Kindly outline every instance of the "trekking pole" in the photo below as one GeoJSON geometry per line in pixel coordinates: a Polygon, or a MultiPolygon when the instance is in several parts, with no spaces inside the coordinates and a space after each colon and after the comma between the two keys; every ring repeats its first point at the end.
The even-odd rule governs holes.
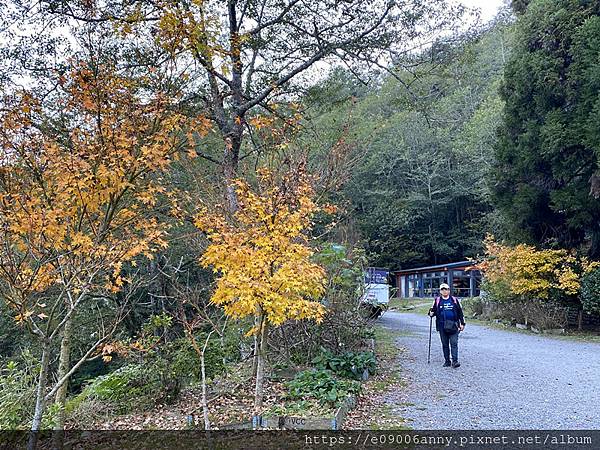
{"type": "Polygon", "coordinates": [[[432,330],[432,321],[433,317],[430,316],[430,322],[429,333],[429,337],[428,356],[428,365],[430,362],[431,342],[432,330]]]}

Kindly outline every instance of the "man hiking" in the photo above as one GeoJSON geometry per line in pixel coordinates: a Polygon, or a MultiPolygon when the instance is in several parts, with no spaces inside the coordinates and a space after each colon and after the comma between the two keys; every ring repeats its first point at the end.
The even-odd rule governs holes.
{"type": "Polygon", "coordinates": [[[431,317],[436,317],[436,329],[440,335],[445,362],[442,366],[447,367],[459,368],[460,364],[458,360],[458,338],[459,332],[464,331],[465,323],[462,309],[457,299],[450,295],[449,285],[443,282],[440,286],[441,296],[435,299],[433,305],[428,314],[431,317]],[[450,360],[450,353],[452,356],[452,363],[450,360]]]}

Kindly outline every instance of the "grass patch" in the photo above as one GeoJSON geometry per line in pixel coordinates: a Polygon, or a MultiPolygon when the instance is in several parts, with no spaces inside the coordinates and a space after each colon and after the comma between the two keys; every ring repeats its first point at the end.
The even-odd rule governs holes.
{"type": "Polygon", "coordinates": [[[377,357],[386,359],[391,358],[395,358],[398,352],[398,348],[395,341],[398,336],[400,336],[399,332],[390,328],[378,326],[375,329],[375,338],[376,346],[375,350],[377,357]]]}
{"type": "Polygon", "coordinates": [[[407,385],[406,381],[402,378],[401,373],[402,373],[400,367],[395,367],[388,370],[383,377],[379,377],[370,381],[373,393],[381,393],[387,390],[392,386],[396,388],[403,388],[407,385]]]}
{"type": "Polygon", "coordinates": [[[566,330],[567,334],[563,335],[557,335],[551,336],[559,339],[574,340],[584,342],[600,343],[600,335],[598,332],[594,332],[574,330],[570,331],[571,330],[566,330]]]}
{"type": "Polygon", "coordinates": [[[429,299],[425,298],[391,298],[387,308],[404,309],[409,309],[411,310],[415,308],[424,303],[429,302],[429,299]]]}
{"type": "Polygon", "coordinates": [[[323,404],[316,400],[312,399],[304,399],[297,401],[289,402],[272,406],[261,414],[265,417],[290,416],[313,417],[334,416],[336,408],[324,406],[323,404]]]}
{"type": "Polygon", "coordinates": [[[370,397],[376,397],[380,399],[366,415],[361,428],[376,430],[409,429],[406,424],[406,419],[400,416],[398,411],[394,411],[390,405],[381,402],[388,392],[397,391],[406,388],[407,382],[403,378],[398,356],[403,349],[399,347],[396,341],[399,336],[406,334],[397,330],[379,326],[375,328],[376,340],[376,346],[375,350],[380,367],[377,376],[370,378],[366,384],[367,390],[366,395],[370,397]]]}
{"type": "Polygon", "coordinates": [[[417,314],[427,315],[428,312],[431,307],[432,302],[430,302],[425,305],[420,306],[409,312],[411,312],[417,314]]]}
{"type": "Polygon", "coordinates": [[[359,396],[357,408],[353,409],[343,429],[399,430],[411,430],[411,420],[402,416],[403,408],[415,406],[408,402],[403,402],[403,396],[397,394],[404,391],[408,383],[403,377],[400,354],[407,351],[397,344],[398,337],[411,334],[379,325],[374,327],[374,331],[376,342],[375,351],[378,362],[378,368],[377,375],[370,378],[364,385],[363,393],[359,396]]]}
{"type": "Polygon", "coordinates": [[[365,424],[365,428],[373,430],[407,430],[411,428],[407,424],[407,420],[399,416],[397,412],[394,412],[392,406],[388,405],[383,405],[377,412],[377,421],[371,420],[365,424]]]}
{"type": "MultiPolygon", "coordinates": [[[[394,339],[401,337],[413,336],[416,334],[412,331],[409,331],[404,329],[398,330],[399,329],[394,329],[381,326],[385,329],[388,330],[393,333],[394,337],[394,339]]],[[[397,349],[397,347],[394,340],[394,348],[397,349]]]]}

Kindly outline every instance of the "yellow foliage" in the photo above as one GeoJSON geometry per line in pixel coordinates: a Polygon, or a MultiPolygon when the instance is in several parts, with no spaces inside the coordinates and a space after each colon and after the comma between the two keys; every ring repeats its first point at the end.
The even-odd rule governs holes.
{"type": "Polygon", "coordinates": [[[236,180],[239,208],[230,222],[224,214],[212,213],[206,208],[202,209],[195,219],[196,226],[207,234],[210,244],[200,260],[203,267],[211,267],[219,274],[216,289],[211,299],[214,304],[221,305],[227,315],[238,318],[264,314],[270,323],[277,326],[291,319],[312,319],[320,323],[326,310],[318,300],[324,291],[325,269],[310,261],[314,251],[309,247],[306,233],[310,228],[312,215],[319,209],[312,199],[313,191],[302,171],[287,174],[279,182],[272,171],[263,169],[258,172],[258,188],[253,190],[247,182],[236,180]]]}
{"type": "Polygon", "coordinates": [[[248,123],[254,127],[258,130],[262,129],[263,128],[272,128],[274,124],[276,118],[268,116],[258,115],[248,120],[248,123]]]}
{"type": "MultiPolygon", "coordinates": [[[[44,110],[32,94],[24,93],[6,101],[6,106],[0,114],[0,226],[4,231],[0,237],[0,285],[9,301],[15,304],[34,300],[36,294],[52,288],[68,288],[72,293],[89,292],[92,286],[111,291],[119,290],[124,281],[118,276],[123,263],[142,255],[149,255],[166,246],[167,225],[156,220],[150,210],[162,197],[169,198],[156,179],[147,175],[167,167],[181,144],[181,136],[189,124],[183,116],[172,113],[171,99],[161,94],[152,97],[143,91],[144,78],[136,79],[120,76],[110,67],[100,66],[93,70],[80,63],[60,79],[65,106],[65,130],[43,132],[33,124],[44,121],[44,110]]],[[[199,136],[208,133],[208,123],[198,118],[192,123],[199,136]]]]}
{"type": "Polygon", "coordinates": [[[575,269],[579,264],[585,268],[595,265],[583,259],[579,260],[565,250],[538,250],[532,246],[521,244],[514,247],[507,246],[496,242],[492,236],[487,236],[485,241],[486,251],[486,260],[477,267],[484,272],[486,282],[506,287],[512,294],[543,299],[548,299],[550,290],[554,289],[573,296],[579,292],[580,284],[580,276],[575,269]]]}
{"type": "Polygon", "coordinates": [[[584,274],[587,274],[591,272],[600,267],[600,261],[591,261],[587,258],[585,257],[581,257],[581,262],[584,274]]]}

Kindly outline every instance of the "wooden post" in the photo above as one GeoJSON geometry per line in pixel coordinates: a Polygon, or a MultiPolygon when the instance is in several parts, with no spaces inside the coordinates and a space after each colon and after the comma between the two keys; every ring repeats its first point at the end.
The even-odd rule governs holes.
{"type": "Polygon", "coordinates": [[[582,329],[583,311],[584,310],[579,310],[578,313],[578,330],[581,331],[582,329]]]}
{"type": "Polygon", "coordinates": [[[470,270],[469,272],[470,276],[470,280],[469,278],[470,284],[470,291],[469,296],[471,297],[475,297],[475,284],[476,286],[475,279],[474,270],[470,270]]]}
{"type": "Polygon", "coordinates": [[[257,335],[258,339],[257,367],[256,376],[255,392],[254,411],[254,415],[260,415],[262,412],[263,403],[264,381],[265,362],[268,330],[268,320],[265,313],[262,311],[259,323],[260,323],[259,334],[257,335]]]}

